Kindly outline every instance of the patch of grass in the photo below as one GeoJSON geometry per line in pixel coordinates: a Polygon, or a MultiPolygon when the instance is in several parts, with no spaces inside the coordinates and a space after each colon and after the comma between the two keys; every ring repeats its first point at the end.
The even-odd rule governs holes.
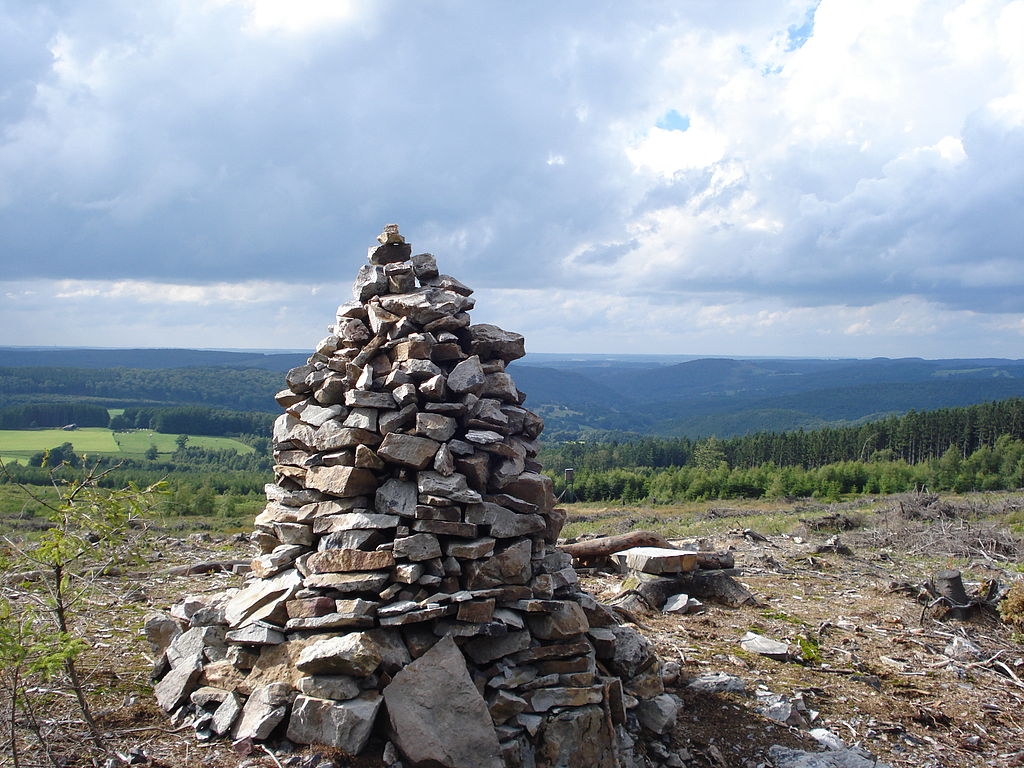
{"type": "Polygon", "coordinates": [[[118,453],[118,447],[110,430],[105,428],[94,427],[67,431],[59,429],[25,430],[0,430],[0,451],[5,457],[9,455],[27,458],[33,454],[69,442],[73,444],[76,453],[118,453]]]}
{"type": "Polygon", "coordinates": [[[822,659],[821,651],[818,643],[814,638],[803,635],[794,638],[800,650],[800,654],[804,663],[816,665],[821,663],[822,659]]]}
{"type": "MultiPolygon", "coordinates": [[[[109,429],[96,427],[66,431],[59,429],[27,430],[0,430],[0,457],[6,462],[24,462],[38,452],[70,442],[77,454],[122,456],[132,458],[142,458],[151,445],[156,445],[158,454],[171,455],[177,448],[177,434],[164,434],[146,430],[134,430],[122,432],[113,432],[109,429]]],[[[253,447],[232,438],[225,437],[189,436],[188,445],[215,450],[229,449],[241,454],[253,453],[253,447]]]]}
{"type": "Polygon", "coordinates": [[[807,623],[801,619],[791,616],[783,611],[771,609],[765,609],[761,614],[764,619],[772,619],[799,626],[807,626],[807,623]]]}

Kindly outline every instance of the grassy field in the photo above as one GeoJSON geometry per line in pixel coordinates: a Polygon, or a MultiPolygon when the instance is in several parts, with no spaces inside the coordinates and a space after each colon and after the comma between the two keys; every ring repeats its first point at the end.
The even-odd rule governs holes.
{"type": "MultiPolygon", "coordinates": [[[[143,430],[116,433],[104,428],[82,428],[72,431],[58,429],[38,430],[0,430],[0,456],[6,462],[25,461],[35,453],[70,442],[78,454],[102,454],[129,457],[142,457],[151,445],[155,445],[159,454],[170,454],[176,451],[178,434],[164,434],[143,430]]],[[[253,448],[237,440],[221,437],[189,436],[189,445],[212,449],[229,449],[241,453],[251,453],[253,448]]]]}

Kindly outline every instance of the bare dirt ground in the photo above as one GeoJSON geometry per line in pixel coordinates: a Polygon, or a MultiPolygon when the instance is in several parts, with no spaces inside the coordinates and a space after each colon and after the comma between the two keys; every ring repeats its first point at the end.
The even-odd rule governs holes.
{"type": "MultiPolygon", "coordinates": [[[[729,512],[717,512],[719,529],[699,542],[705,549],[734,551],[739,579],[758,601],[735,609],[707,602],[704,612],[679,616],[647,610],[634,616],[664,662],[679,664],[679,677],[666,688],[685,702],[675,731],[643,745],[657,763],[716,768],[772,766],[766,752],[774,743],[818,753],[822,748],[809,732],[823,728],[848,745],[859,745],[882,764],[920,768],[1024,765],[1024,638],[989,608],[976,608],[966,620],[951,619],[917,590],[940,568],[959,568],[970,592],[989,579],[1005,585],[1021,577],[1021,543],[991,516],[966,521],[954,512],[874,514],[834,540],[835,530],[815,530],[794,520],[789,533],[768,534],[764,542],[750,529],[730,529],[729,512]],[[740,640],[749,631],[790,644],[794,659],[782,662],[742,650],[740,640]],[[711,693],[692,690],[687,683],[709,673],[725,673],[741,683],[744,691],[711,693]],[[764,704],[782,701],[791,716],[786,724],[764,714],[764,704]]],[[[380,765],[373,755],[358,760],[312,751],[237,754],[226,741],[200,745],[188,725],[176,726],[155,704],[149,683],[150,660],[140,627],[147,611],[165,610],[188,594],[216,592],[241,582],[240,577],[222,573],[174,577],[163,572],[171,566],[248,556],[243,537],[167,536],[155,531],[147,536],[147,565],[128,574],[103,577],[81,609],[81,631],[90,646],[83,659],[86,682],[108,742],[124,763],[164,768],[380,765]]],[[[52,693],[36,692],[47,705],[38,715],[52,753],[48,758],[35,739],[24,737],[18,763],[23,767],[104,764],[88,741],[68,698],[55,680],[52,693]]],[[[581,572],[582,586],[601,600],[613,598],[624,576],[601,569],[581,572]]],[[[999,503],[1017,510],[1024,500],[1003,498],[999,503]]],[[[13,765],[8,750],[0,756],[0,766],[13,765]]],[[[820,516],[846,512],[835,507],[818,511],[820,516]]],[[[896,499],[885,509],[898,510],[896,499]]]]}
{"type": "MultiPolygon", "coordinates": [[[[924,768],[1024,765],[1024,639],[1001,620],[996,610],[979,606],[964,621],[950,618],[946,609],[918,591],[939,568],[961,568],[970,593],[991,579],[1006,584],[1020,578],[1021,552],[997,525],[946,518],[910,520],[903,515],[896,521],[842,534],[836,547],[833,531],[770,536],[763,542],[737,531],[704,539],[701,543],[712,550],[733,550],[741,581],[759,603],[732,609],[708,603],[703,614],[678,616],[648,612],[637,618],[663,659],[677,661],[682,667],[679,684],[668,687],[687,703],[667,748],[671,751],[685,750],[690,766],[767,766],[766,749],[774,743],[816,751],[823,749],[808,733],[822,727],[848,744],[862,747],[883,764],[924,768]],[[739,641],[749,631],[789,643],[796,657],[802,645],[808,660],[779,661],[742,650],[739,641]],[[696,693],[687,688],[687,681],[710,672],[725,672],[745,683],[745,693],[696,693]],[[787,726],[759,713],[758,706],[771,692],[805,707],[787,726]]],[[[600,573],[582,578],[585,588],[600,599],[611,599],[619,589],[621,574],[600,573]]]]}

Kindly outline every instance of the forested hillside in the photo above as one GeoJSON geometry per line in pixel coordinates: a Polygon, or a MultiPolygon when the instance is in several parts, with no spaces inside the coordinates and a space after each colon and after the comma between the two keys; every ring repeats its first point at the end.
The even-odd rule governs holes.
{"type": "MultiPolygon", "coordinates": [[[[546,419],[545,440],[612,439],[642,435],[701,437],[715,435],[721,438],[759,432],[779,432],[854,424],[904,413],[962,406],[1024,396],[1024,360],[940,360],[690,359],[618,356],[560,356],[529,355],[509,368],[527,399],[526,405],[546,419]]],[[[25,350],[0,348],[0,408],[49,402],[91,403],[111,408],[197,405],[242,411],[278,412],[272,395],[282,387],[286,370],[305,361],[305,355],[179,350],[25,350]]]]}
{"type": "Polygon", "coordinates": [[[548,445],[540,455],[561,494],[584,501],[667,501],[711,498],[809,496],[830,499],[857,493],[889,493],[923,489],[952,491],[1017,489],[1024,486],[1024,399],[1016,398],[973,406],[911,413],[851,427],[787,432],[762,432],[729,438],[643,438],[627,441],[594,442],[576,441],[548,445]],[[572,477],[560,471],[571,467],[572,477]]]}
{"type": "Polygon", "coordinates": [[[518,386],[529,395],[528,405],[546,418],[546,438],[561,440],[617,436],[609,433],[725,437],[761,431],[778,432],[860,422],[908,412],[960,406],[1024,396],[1024,360],[877,360],[699,359],[668,365],[616,364],[614,360],[603,361],[544,359],[544,368],[534,366],[529,357],[512,365],[518,386]]]}
{"type": "Polygon", "coordinates": [[[157,369],[113,368],[93,369],[89,368],[8,367],[0,369],[0,406],[46,402],[87,402],[113,407],[156,405],[204,405],[241,410],[272,412],[280,410],[272,396],[283,386],[283,371],[257,369],[215,368],[204,367],[157,369]]]}

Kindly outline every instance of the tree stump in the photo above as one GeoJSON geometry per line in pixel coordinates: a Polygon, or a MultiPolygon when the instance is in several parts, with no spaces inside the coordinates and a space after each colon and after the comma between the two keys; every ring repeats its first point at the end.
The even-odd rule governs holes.
{"type": "Polygon", "coordinates": [[[944,599],[950,609],[947,615],[952,618],[959,619],[966,619],[971,605],[962,580],[962,575],[960,571],[955,569],[945,569],[934,573],[931,585],[935,595],[944,599]]]}

